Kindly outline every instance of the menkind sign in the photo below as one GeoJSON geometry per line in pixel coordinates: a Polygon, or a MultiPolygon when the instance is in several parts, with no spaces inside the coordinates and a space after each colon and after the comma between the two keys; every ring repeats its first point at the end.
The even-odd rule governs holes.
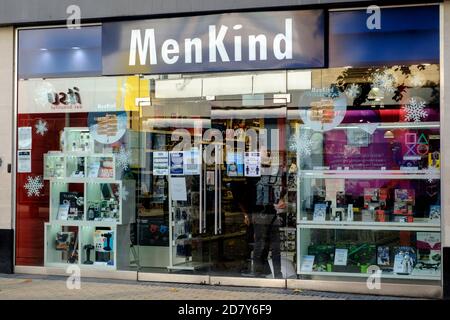
{"type": "Polygon", "coordinates": [[[189,72],[228,71],[244,70],[317,68],[324,66],[324,15],[322,10],[308,10],[304,11],[296,11],[241,13],[162,19],[104,23],[102,29],[103,75],[172,73],[189,72]]]}

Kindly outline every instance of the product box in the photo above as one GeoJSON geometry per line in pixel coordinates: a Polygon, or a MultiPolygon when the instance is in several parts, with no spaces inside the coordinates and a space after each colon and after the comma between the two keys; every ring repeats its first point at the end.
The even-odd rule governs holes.
{"type": "Polygon", "coordinates": [[[364,210],[366,209],[362,210],[362,221],[365,222],[374,222],[374,218],[373,211],[369,210],[364,210]]]}
{"type": "Polygon", "coordinates": [[[58,251],[68,251],[74,246],[75,240],[75,233],[73,232],[59,232],[56,234],[55,245],[55,249],[58,251]]]}
{"type": "Polygon", "coordinates": [[[60,192],[60,207],[58,212],[60,216],[56,219],[65,220],[82,220],[84,211],[84,201],[83,194],[76,192],[60,192]],[[69,208],[67,214],[67,219],[63,214],[63,210],[68,206],[69,208]]]}
{"type": "Polygon", "coordinates": [[[387,218],[385,210],[376,210],[375,212],[376,216],[375,217],[375,221],[380,222],[387,222],[387,218]]]}
{"type": "Polygon", "coordinates": [[[403,202],[414,205],[415,203],[415,191],[412,189],[395,189],[395,202],[403,202]]]}
{"type": "Polygon", "coordinates": [[[417,240],[416,245],[418,252],[418,261],[427,264],[441,264],[441,236],[439,232],[417,232],[416,234],[417,240]]]}
{"type": "Polygon", "coordinates": [[[441,219],[441,209],[439,205],[430,205],[430,206],[429,220],[432,222],[439,223],[441,219]]]}
{"type": "Polygon", "coordinates": [[[380,266],[389,266],[390,264],[390,248],[387,246],[378,246],[377,251],[377,265],[380,266]]]}
{"type": "Polygon", "coordinates": [[[411,274],[417,262],[417,256],[416,251],[414,248],[407,246],[400,246],[394,248],[394,266],[393,270],[395,274],[411,274]]]}
{"type": "Polygon", "coordinates": [[[398,215],[394,216],[394,222],[405,223],[413,223],[414,221],[414,217],[410,215],[398,215]]]}
{"type": "Polygon", "coordinates": [[[316,203],[314,206],[313,220],[316,221],[322,222],[326,220],[327,204],[323,203],[316,203]]]}
{"type": "Polygon", "coordinates": [[[364,188],[364,202],[367,203],[374,202],[378,202],[379,200],[380,189],[378,188],[364,188]]]}

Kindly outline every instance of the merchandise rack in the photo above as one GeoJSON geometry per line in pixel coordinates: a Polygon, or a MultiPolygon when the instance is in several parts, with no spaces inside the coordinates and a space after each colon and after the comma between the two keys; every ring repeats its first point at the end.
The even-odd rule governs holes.
{"type": "MultiPolygon", "coordinates": [[[[308,254],[308,247],[311,243],[311,230],[329,230],[332,235],[340,231],[357,231],[362,230],[380,232],[386,231],[401,232],[426,232],[441,233],[440,221],[431,221],[426,218],[415,218],[413,222],[339,221],[318,221],[310,220],[302,210],[302,196],[301,185],[307,181],[340,179],[345,180],[403,180],[440,181],[440,171],[437,167],[430,170],[411,169],[389,170],[382,168],[378,170],[355,170],[345,167],[339,167],[335,170],[330,170],[327,166],[304,170],[300,169],[301,160],[298,151],[296,162],[299,167],[297,173],[297,195],[297,265],[297,273],[298,277],[327,278],[331,277],[338,278],[367,278],[372,274],[340,271],[314,271],[306,272],[301,270],[303,256],[308,254]]],[[[430,281],[441,281],[441,268],[429,270],[419,270],[414,268],[411,274],[395,274],[392,270],[386,271],[381,267],[382,272],[379,276],[383,279],[430,281]]],[[[379,125],[377,129],[387,129],[401,127],[407,129],[415,129],[423,127],[423,124],[409,123],[389,123],[379,125]]],[[[439,123],[428,123],[424,128],[434,127],[439,128],[439,123]]],[[[352,125],[339,125],[336,129],[350,129],[352,125]]],[[[299,135],[299,126],[295,133],[299,135]]]]}
{"type": "Polygon", "coordinates": [[[95,153],[92,139],[89,133],[89,128],[65,128],[64,135],[64,152],[52,151],[44,155],[44,180],[48,180],[50,185],[50,198],[49,221],[45,223],[44,235],[45,239],[44,254],[44,266],[63,267],[74,264],[84,268],[90,268],[104,270],[116,270],[118,263],[123,263],[119,259],[126,259],[126,257],[118,257],[118,253],[122,256],[121,252],[128,252],[126,246],[130,244],[126,241],[130,231],[123,215],[123,182],[117,178],[115,155],[111,153],[95,153]],[[101,199],[101,188],[103,184],[115,185],[116,189],[114,195],[118,202],[117,218],[113,220],[88,220],[89,201],[95,196],[97,201],[101,199]],[[58,219],[58,214],[60,202],[60,192],[68,192],[70,185],[78,185],[78,190],[83,190],[83,211],[81,220],[68,220],[58,219]],[[96,261],[97,249],[91,249],[90,256],[91,265],[83,263],[87,260],[85,245],[95,245],[95,232],[101,233],[105,232],[113,234],[110,240],[112,250],[107,252],[109,256],[109,262],[101,261],[96,261]],[[75,246],[78,256],[76,263],[69,263],[67,259],[70,252],[56,250],[55,245],[57,232],[68,232],[75,232],[75,246]],[[86,151],[72,151],[69,147],[72,136],[84,133],[86,151]],[[92,162],[100,161],[100,158],[110,162],[110,169],[103,178],[99,167],[92,175],[90,166],[92,162]],[[83,163],[82,175],[73,177],[71,171],[77,170],[77,163],[83,163]],[[53,170],[50,166],[56,164],[60,170],[53,170]],[[73,158],[77,159],[74,166],[73,158]],[[78,162],[79,157],[82,161],[78,162]]]}

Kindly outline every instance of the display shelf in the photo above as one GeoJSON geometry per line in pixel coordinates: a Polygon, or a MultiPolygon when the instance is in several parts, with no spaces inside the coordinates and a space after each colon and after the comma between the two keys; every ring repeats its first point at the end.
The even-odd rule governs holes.
{"type": "Polygon", "coordinates": [[[79,227],[84,226],[91,226],[108,227],[112,227],[117,225],[117,222],[99,221],[68,221],[60,220],[56,220],[51,223],[57,223],[58,225],[65,226],[75,226],[79,227]]]}
{"type": "Polygon", "coordinates": [[[404,179],[411,180],[415,179],[420,180],[440,180],[440,171],[432,172],[425,170],[299,170],[299,178],[331,179],[333,178],[338,179],[363,179],[380,180],[387,179],[385,180],[397,179],[399,180],[404,179]]]}
{"type": "Polygon", "coordinates": [[[332,229],[355,230],[383,230],[406,231],[421,231],[440,232],[440,225],[436,223],[416,222],[409,223],[383,222],[366,222],[326,221],[322,222],[310,221],[300,221],[297,226],[301,229],[332,229]]]}
{"type": "Polygon", "coordinates": [[[44,180],[59,178],[66,178],[66,171],[65,156],[63,152],[57,151],[50,151],[44,155],[44,180]]]}
{"type": "Polygon", "coordinates": [[[89,128],[85,127],[66,127],[64,130],[64,153],[69,154],[73,154],[79,156],[87,155],[94,152],[94,142],[91,134],[89,128]]]}
{"type": "MultiPolygon", "coordinates": [[[[372,274],[357,273],[335,272],[326,272],[314,271],[312,272],[298,272],[299,275],[317,276],[336,277],[349,277],[368,278],[372,274]]],[[[382,273],[381,278],[388,279],[392,279],[415,280],[423,280],[440,281],[440,275],[433,276],[431,275],[402,275],[390,273],[382,273]]]]}
{"type": "Polygon", "coordinates": [[[117,259],[117,230],[114,226],[110,227],[103,227],[97,225],[93,226],[85,226],[81,227],[80,246],[80,265],[100,268],[102,267],[111,268],[115,268],[117,259]]]}
{"type": "Polygon", "coordinates": [[[70,264],[101,270],[117,269],[119,254],[121,265],[129,265],[128,248],[130,244],[130,228],[129,223],[133,222],[132,213],[136,212],[134,201],[126,201],[123,208],[123,200],[129,194],[135,194],[135,182],[131,180],[117,180],[115,165],[115,155],[111,153],[94,153],[94,144],[88,128],[64,128],[64,152],[50,152],[44,155],[44,178],[50,182],[50,209],[49,222],[45,223],[45,257],[44,262],[46,266],[66,266],[70,264]],[[70,232],[70,236],[76,234],[76,240],[72,240],[71,246],[64,249],[56,246],[56,238],[59,232],[70,232]],[[76,261],[68,261],[69,252],[76,252],[76,261]],[[125,208],[126,217],[122,216],[125,208]]]}
{"type": "MultiPolygon", "coordinates": [[[[376,129],[419,129],[423,128],[424,129],[428,129],[432,128],[439,129],[440,127],[440,123],[435,121],[431,121],[429,122],[392,122],[378,123],[376,129]]],[[[360,129],[363,127],[361,123],[341,123],[333,129],[335,130],[344,129],[360,129]]],[[[302,128],[307,129],[312,129],[308,126],[303,124],[302,128]]]]}
{"type": "Polygon", "coordinates": [[[110,180],[116,178],[116,165],[115,156],[112,154],[90,154],[86,156],[86,172],[87,172],[86,176],[89,178],[110,180]]]}
{"type": "Polygon", "coordinates": [[[85,184],[86,192],[86,199],[85,220],[92,221],[104,221],[115,222],[119,224],[122,224],[122,181],[105,182],[103,181],[97,181],[93,182],[88,182],[85,184]]]}
{"type": "Polygon", "coordinates": [[[50,221],[77,221],[84,220],[86,203],[85,202],[85,184],[81,182],[72,182],[58,179],[50,181],[50,206],[49,210],[50,214],[50,221]]]}
{"type": "Polygon", "coordinates": [[[59,221],[72,223],[79,221],[84,221],[105,222],[119,224],[123,224],[122,213],[122,202],[123,194],[122,181],[118,180],[101,181],[89,179],[69,179],[65,180],[57,179],[50,179],[50,221],[59,221]]]}
{"type": "Polygon", "coordinates": [[[63,265],[67,266],[73,264],[78,264],[78,258],[77,251],[79,247],[79,234],[80,228],[75,225],[64,225],[57,223],[45,223],[44,236],[46,240],[44,248],[44,263],[46,266],[53,265],[63,265]],[[73,260],[69,262],[72,258],[73,260]]]}
{"type": "Polygon", "coordinates": [[[50,178],[46,180],[48,180],[51,182],[70,183],[113,183],[119,181],[121,181],[113,178],[108,179],[106,178],[50,178]]]}
{"type": "MultiPolygon", "coordinates": [[[[44,234],[45,238],[44,255],[44,265],[48,267],[67,267],[71,265],[76,265],[83,268],[91,268],[100,270],[117,269],[118,261],[119,239],[129,236],[126,229],[116,224],[95,223],[90,223],[83,221],[74,223],[59,221],[54,221],[50,223],[45,223],[45,229],[44,234]],[[73,233],[71,244],[65,249],[60,240],[58,247],[56,239],[62,237],[57,235],[59,233],[73,233]],[[69,262],[69,257],[74,257],[73,261],[69,262]],[[108,232],[111,236],[105,237],[108,232]]],[[[126,265],[126,260],[121,263],[126,265]]],[[[126,248],[120,248],[120,250],[125,250],[126,248]]]]}

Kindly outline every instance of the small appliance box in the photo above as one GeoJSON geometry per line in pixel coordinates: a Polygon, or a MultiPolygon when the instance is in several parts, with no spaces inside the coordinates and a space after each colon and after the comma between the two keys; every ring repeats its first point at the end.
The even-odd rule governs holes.
{"type": "Polygon", "coordinates": [[[412,189],[395,189],[395,202],[402,202],[407,203],[413,205],[415,204],[415,191],[412,189]]]}
{"type": "Polygon", "coordinates": [[[61,192],[60,195],[60,205],[69,205],[68,219],[66,220],[78,220],[82,219],[82,217],[84,210],[84,203],[83,196],[81,193],[75,192],[61,192]]]}

